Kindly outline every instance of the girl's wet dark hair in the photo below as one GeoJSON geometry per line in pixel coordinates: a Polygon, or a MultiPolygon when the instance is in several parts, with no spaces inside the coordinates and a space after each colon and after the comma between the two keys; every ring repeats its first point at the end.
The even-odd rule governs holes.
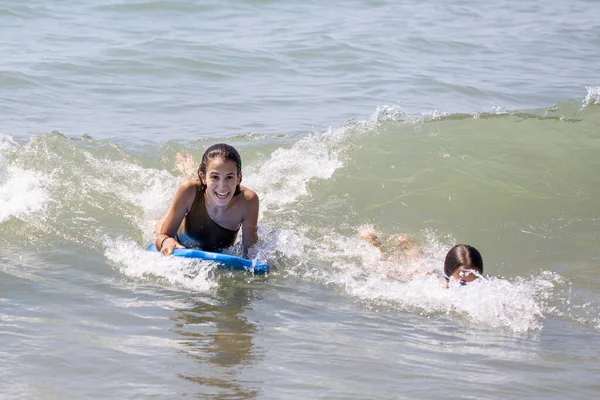
{"type": "Polygon", "coordinates": [[[454,272],[457,269],[461,266],[468,269],[476,269],[483,273],[483,261],[480,252],[474,247],[464,244],[458,244],[448,251],[444,264],[444,272],[447,277],[450,277],[454,272]]]}
{"type": "MultiPolygon", "coordinates": [[[[217,157],[223,158],[223,160],[236,162],[237,170],[237,174],[241,177],[242,162],[239,154],[235,148],[227,144],[219,143],[209,147],[203,155],[198,171],[198,175],[201,182],[200,191],[204,193],[206,189],[206,185],[202,181],[200,174],[201,172],[206,178],[206,171],[208,163],[213,159],[217,157]]],[[[237,184],[234,196],[237,196],[240,192],[240,184],[237,184]]]]}

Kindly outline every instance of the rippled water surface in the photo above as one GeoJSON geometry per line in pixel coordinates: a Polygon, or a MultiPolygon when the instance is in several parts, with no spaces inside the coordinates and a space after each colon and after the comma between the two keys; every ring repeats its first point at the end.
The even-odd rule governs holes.
{"type": "Polygon", "coordinates": [[[47,399],[82,398],[392,399],[403,398],[552,399],[597,397],[600,368],[599,233],[600,107],[600,2],[588,0],[486,3],[479,1],[198,1],[4,1],[0,2],[0,341],[0,397],[47,399]],[[207,146],[223,140],[237,147],[244,161],[244,183],[262,198],[256,257],[273,260],[279,271],[265,277],[221,271],[212,263],[161,257],[146,250],[154,221],[166,211],[183,176],[176,166],[177,153],[185,152],[198,162],[207,146]],[[471,243],[482,252],[488,278],[464,287],[449,286],[434,275],[417,274],[424,269],[441,270],[445,254],[456,243],[471,243]],[[394,249],[395,234],[411,234],[423,250],[423,259],[413,261],[394,249]],[[358,237],[361,230],[375,229],[384,242],[383,253],[358,237]]]}

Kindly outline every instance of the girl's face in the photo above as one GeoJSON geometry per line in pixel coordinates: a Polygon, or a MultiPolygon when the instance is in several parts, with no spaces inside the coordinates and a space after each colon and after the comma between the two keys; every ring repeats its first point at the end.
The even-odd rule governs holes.
{"type": "Polygon", "coordinates": [[[241,176],[237,172],[237,166],[235,162],[230,160],[225,160],[221,157],[215,157],[209,161],[206,170],[206,175],[201,173],[202,182],[206,185],[206,193],[212,203],[222,206],[227,205],[232,199],[237,187],[241,181],[241,176]]]}

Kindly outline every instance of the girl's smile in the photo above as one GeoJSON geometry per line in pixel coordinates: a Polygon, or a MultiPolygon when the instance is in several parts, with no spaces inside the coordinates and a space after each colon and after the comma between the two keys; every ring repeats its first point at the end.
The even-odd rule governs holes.
{"type": "Polygon", "coordinates": [[[225,160],[221,157],[214,157],[208,164],[206,170],[206,176],[201,177],[206,186],[206,193],[211,202],[220,206],[226,206],[232,198],[241,179],[237,172],[237,166],[235,162],[230,160],[225,160]]]}

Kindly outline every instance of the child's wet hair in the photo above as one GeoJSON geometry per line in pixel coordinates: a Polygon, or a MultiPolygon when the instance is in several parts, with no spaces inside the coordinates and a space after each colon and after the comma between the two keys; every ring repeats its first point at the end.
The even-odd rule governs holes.
{"type": "Polygon", "coordinates": [[[483,262],[481,254],[475,247],[464,244],[458,244],[449,250],[445,258],[444,267],[444,272],[447,277],[450,277],[454,272],[454,271],[460,267],[467,269],[476,269],[483,273],[483,262]]]}

